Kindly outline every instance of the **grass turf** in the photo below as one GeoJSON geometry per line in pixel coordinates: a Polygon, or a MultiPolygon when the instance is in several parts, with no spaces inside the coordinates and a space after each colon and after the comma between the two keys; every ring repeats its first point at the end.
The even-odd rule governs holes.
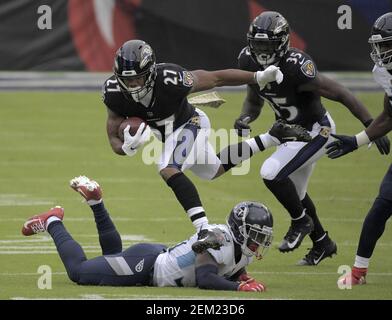
{"type": "MultiPolygon", "coordinates": [[[[242,176],[226,175],[213,182],[203,181],[189,173],[198,189],[211,223],[222,223],[234,204],[245,199],[259,200],[267,204],[274,214],[275,232],[274,246],[264,260],[254,262],[249,268],[250,273],[267,284],[268,291],[264,293],[244,293],[200,290],[195,288],[167,288],[133,287],[121,288],[77,286],[69,280],[50,238],[45,236],[23,237],[19,232],[26,218],[60,203],[65,209],[65,224],[74,237],[84,247],[89,259],[100,254],[99,245],[92,216],[88,208],[68,186],[69,179],[81,174],[95,178],[103,186],[105,202],[121,234],[125,236],[124,247],[142,239],[173,244],[190,236],[194,229],[172,192],[160,178],[154,165],[147,166],[142,163],[140,153],[133,158],[119,157],[112,152],[107,140],[105,129],[106,112],[98,93],[67,92],[61,93],[35,92],[2,92],[0,96],[0,146],[0,299],[21,298],[130,298],[134,299],[188,298],[301,299],[392,299],[392,235],[389,224],[373,255],[367,285],[349,290],[339,290],[336,285],[338,266],[353,263],[362,222],[376,196],[380,182],[390,163],[390,156],[380,156],[375,146],[369,150],[364,148],[341,159],[331,160],[325,157],[319,161],[311,179],[308,190],[317,207],[319,216],[329,234],[338,243],[338,255],[331,259],[326,259],[318,267],[299,267],[294,264],[307,253],[310,242],[307,237],[300,248],[289,254],[278,253],[277,246],[287,230],[289,223],[288,214],[263,184],[259,176],[259,169],[262,163],[274,150],[269,150],[252,157],[250,174],[242,176]],[[39,275],[36,271],[40,265],[49,265],[54,273],[51,290],[40,290],[37,286],[39,275]]],[[[221,94],[228,102],[218,110],[206,109],[214,129],[231,127],[241,107],[244,93],[225,93],[221,94]]],[[[342,105],[326,100],[325,105],[335,119],[339,133],[354,134],[361,130],[361,124],[342,105]]],[[[374,116],[380,113],[382,106],[382,93],[358,94],[374,116]]],[[[265,132],[272,123],[273,112],[266,106],[260,118],[252,125],[253,133],[265,132]]]]}

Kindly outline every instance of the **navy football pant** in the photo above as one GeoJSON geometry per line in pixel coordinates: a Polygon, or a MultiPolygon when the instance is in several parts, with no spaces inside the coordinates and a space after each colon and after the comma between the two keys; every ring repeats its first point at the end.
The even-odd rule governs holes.
{"type": "Polygon", "coordinates": [[[365,219],[363,224],[358,247],[357,255],[366,258],[370,258],[374,250],[376,243],[383,233],[385,228],[386,222],[392,215],[392,164],[388,170],[381,184],[379,193],[365,219]]]}
{"type": "Polygon", "coordinates": [[[61,221],[52,222],[48,227],[48,231],[55,243],[56,247],[70,279],[75,282],[82,285],[101,285],[122,286],[151,285],[153,268],[156,258],[167,247],[160,244],[139,244],[132,246],[121,253],[122,246],[120,237],[105,208],[102,204],[92,207],[96,221],[102,251],[112,253],[89,260],[88,261],[83,250],[80,245],[76,242],[68,232],[61,221]],[[99,219],[97,219],[97,211],[99,211],[99,219]]]}

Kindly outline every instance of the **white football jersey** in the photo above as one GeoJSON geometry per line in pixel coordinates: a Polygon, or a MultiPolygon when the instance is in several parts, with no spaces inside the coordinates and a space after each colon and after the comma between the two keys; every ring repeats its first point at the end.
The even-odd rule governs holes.
{"type": "MultiPolygon", "coordinates": [[[[154,286],[177,286],[196,287],[195,264],[196,255],[192,249],[192,245],[197,239],[197,233],[190,238],[170,248],[165,252],[159,255],[154,265],[154,275],[153,282],[154,286]]],[[[227,225],[211,225],[210,228],[218,228],[223,231],[225,238],[225,244],[218,250],[208,249],[208,251],[218,264],[218,275],[228,278],[251,263],[253,257],[248,257],[242,254],[240,261],[237,264],[235,261],[234,244],[232,236],[227,225]]]]}
{"type": "Polygon", "coordinates": [[[392,76],[385,67],[380,67],[382,66],[375,65],[372,72],[375,80],[385,91],[388,96],[392,98],[392,76]]]}

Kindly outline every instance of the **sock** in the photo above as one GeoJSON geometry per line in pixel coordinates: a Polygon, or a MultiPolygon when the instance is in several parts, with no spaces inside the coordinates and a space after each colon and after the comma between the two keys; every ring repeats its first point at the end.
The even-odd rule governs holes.
{"type": "Polygon", "coordinates": [[[206,218],[205,213],[203,207],[196,207],[188,210],[187,211],[188,216],[191,220],[196,230],[199,230],[207,228],[209,224],[208,221],[207,216],[206,218]],[[198,215],[201,214],[201,216],[198,215]]]}
{"type": "Polygon", "coordinates": [[[256,153],[264,150],[268,147],[273,145],[273,141],[271,136],[267,133],[248,139],[237,144],[230,145],[221,150],[221,151],[217,156],[221,161],[225,171],[227,171],[240,164],[251,157],[256,153]]]}
{"type": "Polygon", "coordinates": [[[295,222],[301,223],[303,218],[305,217],[304,213],[304,209],[301,202],[299,198],[294,183],[288,178],[279,181],[263,179],[265,184],[269,190],[273,193],[276,198],[286,209],[289,213],[293,220],[300,218],[295,222]]]}
{"type": "Polygon", "coordinates": [[[87,260],[83,250],[79,244],[75,241],[65,228],[61,220],[53,221],[48,225],[47,231],[53,239],[61,259],[66,269],[68,275],[71,280],[78,283],[79,277],[79,270],[82,262],[87,260]]]}
{"type": "Polygon", "coordinates": [[[102,203],[103,200],[101,199],[99,200],[90,200],[86,201],[89,206],[92,206],[97,204],[102,203]]]}
{"type": "Polygon", "coordinates": [[[372,207],[366,217],[363,224],[358,247],[357,252],[357,256],[367,258],[371,257],[377,242],[383,233],[385,228],[386,223],[392,212],[392,202],[381,198],[377,197],[372,207]]]}
{"type": "Polygon", "coordinates": [[[222,165],[226,172],[250,158],[254,153],[251,146],[245,141],[236,144],[230,145],[221,150],[222,151],[216,155],[221,161],[222,165]]]}
{"type": "Polygon", "coordinates": [[[192,182],[181,172],[179,172],[170,177],[166,182],[169,187],[173,190],[177,199],[187,213],[196,229],[197,231],[204,224],[208,224],[208,220],[205,214],[205,210],[202,206],[200,198],[196,188],[192,182]]]}
{"type": "Polygon", "coordinates": [[[102,199],[101,202],[95,205],[91,206],[92,212],[93,210],[96,225],[98,232],[100,245],[102,250],[102,254],[104,255],[120,253],[122,250],[122,241],[120,235],[110,217],[108,212],[105,207],[102,199]]]}
{"type": "Polygon", "coordinates": [[[46,226],[45,227],[47,231],[48,227],[52,222],[57,221],[61,221],[61,219],[56,216],[52,216],[48,218],[46,222],[46,226]]]}
{"type": "Polygon", "coordinates": [[[301,202],[303,206],[306,210],[306,214],[310,216],[312,218],[314,225],[314,229],[309,235],[313,243],[322,240],[322,237],[326,235],[326,231],[324,230],[318,217],[316,211],[316,209],[313,202],[308,194],[306,194],[304,198],[301,202]]]}
{"type": "Polygon", "coordinates": [[[368,268],[369,264],[370,258],[366,258],[356,255],[355,260],[354,267],[359,268],[368,268]]]}

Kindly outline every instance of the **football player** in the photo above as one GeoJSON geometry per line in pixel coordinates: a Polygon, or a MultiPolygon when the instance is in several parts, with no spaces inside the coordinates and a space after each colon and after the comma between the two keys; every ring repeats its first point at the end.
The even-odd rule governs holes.
{"type": "MultiPolygon", "coordinates": [[[[291,225],[279,247],[280,252],[289,252],[299,247],[305,236],[309,234],[313,244],[312,248],[304,258],[297,263],[301,265],[316,265],[327,257],[337,253],[337,247],[321,224],[316,213],[316,208],[307,191],[308,183],[317,160],[325,154],[325,145],[333,140],[329,133],[335,133],[335,123],[321,102],[321,97],[340,102],[367,128],[373,121],[368,111],[358,99],[345,88],[338,83],[318,73],[315,63],[309,55],[296,48],[290,47],[289,25],[285,18],[278,12],[266,11],[257,16],[251,24],[247,34],[248,46],[243,49],[239,55],[239,67],[244,70],[253,71],[264,70],[273,65],[279,67],[284,76],[282,83],[273,82],[266,84],[263,90],[253,84],[249,84],[247,88],[247,95],[244,101],[241,114],[234,125],[240,135],[245,131],[249,133],[249,123],[258,118],[265,101],[269,104],[273,110],[277,119],[282,119],[292,124],[298,124],[306,128],[313,138],[310,143],[298,142],[290,142],[278,146],[277,150],[262,165],[260,174],[265,184],[291,216],[291,225]]],[[[382,154],[389,152],[389,140],[384,136],[374,141],[382,154]]]]}
{"type": "Polygon", "coordinates": [[[22,229],[22,233],[27,236],[46,231],[51,235],[70,279],[80,285],[137,286],[159,286],[198,287],[204,289],[226,290],[258,292],[265,291],[265,285],[250,277],[246,272],[246,268],[252,261],[254,257],[259,259],[264,256],[271,244],[273,235],[273,218],[267,207],[260,203],[247,201],[237,204],[230,213],[226,224],[212,225],[207,229],[174,246],[169,248],[161,244],[143,243],[134,245],[123,251],[120,237],[104,205],[102,198],[102,191],[98,183],[84,176],[80,176],[71,180],[71,187],[82,195],[93,211],[103,255],[88,261],[83,250],[67,231],[62,222],[64,214],[63,208],[57,207],[27,220],[22,229]]]}
{"type": "MultiPolygon", "coordinates": [[[[328,151],[328,156],[333,159],[340,157],[350,152],[354,151],[360,147],[378,139],[392,130],[392,23],[392,13],[386,13],[377,19],[372,28],[369,42],[372,48],[371,56],[375,64],[373,71],[375,81],[385,90],[384,103],[384,108],[380,115],[363,131],[354,136],[333,135],[337,140],[327,145],[328,151]]],[[[351,274],[344,275],[338,281],[342,284],[350,284],[354,285],[366,283],[366,276],[370,260],[378,239],[380,238],[384,231],[386,222],[390,217],[392,213],[392,164],[381,183],[379,193],[365,219],[363,224],[353,268],[351,274]]]]}
{"type": "Polygon", "coordinates": [[[206,114],[188,103],[187,96],[192,93],[213,88],[217,86],[233,86],[245,84],[254,84],[261,88],[271,81],[281,82],[282,75],[278,67],[272,66],[264,71],[250,72],[233,69],[222,70],[209,72],[204,70],[187,71],[179,65],[167,63],[157,64],[153,50],[146,42],[139,40],[132,40],[123,44],[116,54],[114,65],[114,74],[103,85],[103,100],[107,108],[107,132],[112,149],[116,154],[133,156],[139,147],[149,139],[149,128],[152,128],[157,137],[165,144],[158,165],[159,173],[173,191],[176,197],[188,215],[197,231],[209,224],[195,185],[182,173],[188,168],[203,179],[212,179],[222,174],[246,158],[271,145],[276,145],[288,139],[293,139],[293,130],[301,132],[300,128],[290,127],[285,124],[279,124],[281,137],[273,137],[269,132],[247,140],[234,147],[240,148],[242,158],[231,159],[230,149],[226,148],[222,154],[217,156],[207,139],[211,124],[206,114]],[[118,129],[124,118],[132,116],[142,118],[149,125],[142,124],[134,136],[130,136],[127,126],[124,131],[124,142],[119,136],[118,129]],[[224,168],[221,160],[223,156],[228,165],[224,168]]]}

